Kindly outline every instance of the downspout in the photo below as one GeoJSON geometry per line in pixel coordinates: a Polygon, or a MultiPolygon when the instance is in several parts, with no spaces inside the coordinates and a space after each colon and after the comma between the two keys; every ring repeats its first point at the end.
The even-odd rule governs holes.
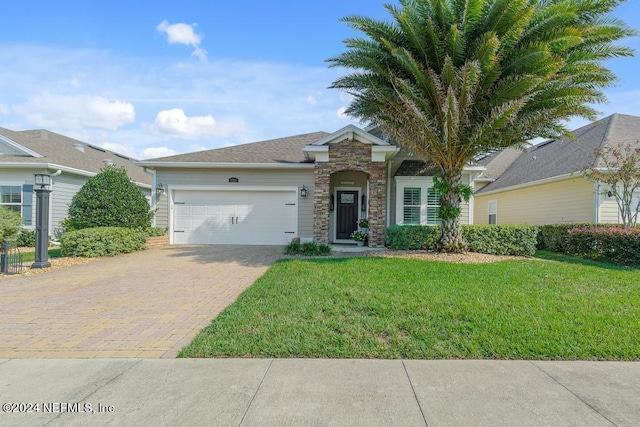
{"type": "Polygon", "coordinates": [[[391,160],[386,163],[387,169],[387,173],[386,206],[386,228],[390,227],[390,219],[391,211],[390,213],[391,205],[391,182],[392,178],[391,175],[391,160]]]}
{"type": "MultiPolygon", "coordinates": [[[[51,229],[50,227],[49,233],[53,238],[52,240],[56,239],[55,238],[55,233],[51,233],[55,230],[51,227],[53,224],[53,197],[49,197],[49,222],[51,229]]],[[[50,174],[51,178],[59,176],[62,172],[63,171],[59,169],[51,175],[50,174]]],[[[51,183],[51,188],[53,191],[53,185],[54,183],[52,178],[51,183]]]]}
{"type": "Polygon", "coordinates": [[[601,202],[600,185],[600,181],[595,181],[594,184],[595,189],[596,193],[595,202],[595,223],[598,224],[600,223],[600,206],[601,202]]]}

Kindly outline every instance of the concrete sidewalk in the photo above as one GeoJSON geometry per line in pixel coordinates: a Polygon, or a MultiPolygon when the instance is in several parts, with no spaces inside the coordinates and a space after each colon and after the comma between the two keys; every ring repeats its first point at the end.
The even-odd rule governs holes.
{"type": "Polygon", "coordinates": [[[151,360],[147,359],[39,360],[0,360],[0,399],[3,406],[0,425],[165,425],[277,426],[286,425],[348,425],[447,426],[482,425],[625,426],[640,425],[640,362],[449,361],[286,359],[203,359],[151,360]]]}

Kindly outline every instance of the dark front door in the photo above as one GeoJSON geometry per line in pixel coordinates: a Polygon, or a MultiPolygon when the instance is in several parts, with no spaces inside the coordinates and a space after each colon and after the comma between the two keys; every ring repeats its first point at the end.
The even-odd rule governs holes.
{"type": "Polygon", "coordinates": [[[358,191],[337,191],[337,224],[336,239],[351,239],[351,233],[357,229],[358,211],[358,191]]]}

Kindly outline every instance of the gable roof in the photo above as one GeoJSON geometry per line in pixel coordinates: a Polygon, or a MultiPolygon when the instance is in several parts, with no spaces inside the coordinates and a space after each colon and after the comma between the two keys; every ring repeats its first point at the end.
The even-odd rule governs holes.
{"type": "Polygon", "coordinates": [[[367,144],[382,146],[387,146],[392,145],[388,142],[383,140],[372,134],[361,129],[354,125],[350,124],[343,128],[316,141],[308,145],[321,146],[339,142],[347,138],[367,144]]]}
{"type": "Polygon", "coordinates": [[[25,166],[42,164],[44,168],[65,168],[70,172],[88,176],[92,176],[100,172],[105,160],[111,160],[116,167],[125,167],[129,176],[133,181],[149,186],[151,182],[151,176],[145,172],[142,168],[135,165],[135,159],[71,138],[46,130],[14,131],[0,127],[0,142],[4,148],[0,156],[0,166],[25,166]]]}
{"type": "Polygon", "coordinates": [[[500,177],[513,163],[520,155],[524,153],[524,150],[517,148],[510,147],[505,149],[492,153],[476,162],[478,165],[485,166],[486,169],[477,180],[488,181],[493,181],[500,177]]]}
{"type": "Polygon", "coordinates": [[[597,155],[597,150],[606,147],[616,147],[629,143],[636,144],[640,136],[640,117],[620,114],[614,114],[573,131],[575,141],[565,138],[549,140],[528,149],[517,156],[506,170],[492,182],[477,192],[481,194],[520,185],[578,173],[588,168],[605,166],[597,155]]]}
{"type": "Polygon", "coordinates": [[[304,134],[281,138],[215,149],[151,159],[139,162],[140,165],[157,165],[175,163],[210,163],[269,164],[294,164],[309,163],[303,154],[302,148],[328,135],[326,132],[314,132],[312,133],[304,134]]]}

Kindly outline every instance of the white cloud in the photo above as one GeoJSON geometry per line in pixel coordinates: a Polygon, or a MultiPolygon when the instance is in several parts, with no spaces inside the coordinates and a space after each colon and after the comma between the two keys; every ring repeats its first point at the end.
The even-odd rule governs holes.
{"type": "Polygon", "coordinates": [[[9,109],[6,105],[0,104],[0,115],[7,115],[9,113],[9,109]]]}
{"type": "MultiPolygon", "coordinates": [[[[184,67],[167,63],[166,58],[146,59],[119,56],[111,51],[68,50],[46,46],[4,45],[0,42],[6,61],[0,69],[0,104],[7,106],[8,112],[0,115],[0,126],[18,130],[41,127],[99,146],[108,142],[133,149],[133,158],[143,158],[142,151],[149,147],[166,147],[178,153],[215,148],[322,130],[332,132],[355,120],[337,116],[336,109],[349,103],[340,101],[341,91],[326,89],[335,77],[332,69],[268,62],[228,60],[211,60],[204,64],[187,63],[184,67]],[[129,120],[98,120],[86,105],[90,99],[130,104],[129,120]],[[170,132],[161,131],[155,124],[159,112],[173,109],[180,108],[185,116],[183,129],[168,126],[170,132]],[[198,135],[185,131],[193,128],[193,117],[213,117],[214,126],[204,124],[205,132],[198,135]],[[318,102],[314,105],[307,103],[309,94],[318,102]],[[73,78],[79,79],[79,88],[70,84],[73,78]],[[50,65],[42,68],[42,62],[50,65]]],[[[132,151],[114,150],[128,154],[132,151]]]]}
{"type": "Polygon", "coordinates": [[[306,99],[307,104],[312,105],[312,106],[317,104],[317,100],[315,96],[311,95],[309,95],[306,99]]]}
{"type": "Polygon", "coordinates": [[[120,101],[111,101],[105,98],[97,96],[80,95],[76,96],[60,95],[45,92],[40,95],[29,98],[25,103],[12,105],[13,112],[24,117],[26,121],[32,125],[44,127],[51,127],[72,129],[87,126],[111,130],[115,130],[126,124],[135,122],[135,108],[131,103],[120,101]]]}
{"type": "Polygon", "coordinates": [[[238,120],[231,120],[227,122],[218,123],[212,115],[200,116],[187,116],[183,110],[179,108],[172,108],[174,109],[160,111],[157,115],[151,129],[158,134],[164,134],[184,139],[197,139],[208,136],[231,136],[244,132],[244,125],[238,120]]]}
{"type": "Polygon", "coordinates": [[[346,119],[347,119],[350,117],[345,113],[347,109],[347,107],[342,106],[344,107],[340,107],[336,112],[336,117],[346,119]]]}
{"type": "Polygon", "coordinates": [[[127,156],[134,158],[138,158],[137,154],[132,146],[128,145],[121,144],[109,142],[104,142],[99,144],[104,148],[110,151],[127,156]]]}
{"type": "Polygon", "coordinates": [[[141,158],[144,159],[163,157],[169,156],[177,154],[174,150],[163,146],[161,147],[150,147],[143,150],[141,158]]]}
{"type": "Polygon", "coordinates": [[[205,61],[207,57],[206,51],[200,47],[201,41],[202,39],[200,35],[195,33],[194,28],[196,24],[188,25],[190,24],[180,23],[169,25],[168,21],[164,19],[156,28],[157,30],[166,34],[167,40],[170,44],[182,44],[193,47],[194,50],[191,55],[199,58],[203,61],[205,61]]]}

